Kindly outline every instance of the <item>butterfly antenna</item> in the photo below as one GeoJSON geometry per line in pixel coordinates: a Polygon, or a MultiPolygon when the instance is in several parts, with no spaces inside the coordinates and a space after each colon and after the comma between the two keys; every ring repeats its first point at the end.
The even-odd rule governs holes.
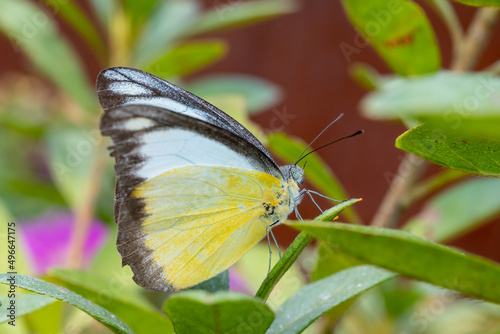
{"type": "Polygon", "coordinates": [[[327,126],[312,140],[302,152],[299,156],[297,160],[294,165],[298,165],[296,164],[303,158],[301,158],[302,156],[307,150],[322,134],[332,125],[336,122],[342,117],[343,117],[343,113],[340,114],[340,115],[327,126]]]}
{"type": "Polygon", "coordinates": [[[361,134],[364,133],[364,130],[359,130],[351,135],[345,136],[334,141],[319,147],[309,152],[300,158],[296,163],[296,164],[309,155],[323,148],[338,142],[348,138],[350,138],[361,134]]]}

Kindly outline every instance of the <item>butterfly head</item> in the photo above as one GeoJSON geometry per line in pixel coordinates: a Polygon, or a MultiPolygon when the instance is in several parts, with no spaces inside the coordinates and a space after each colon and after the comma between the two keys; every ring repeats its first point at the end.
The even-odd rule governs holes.
{"type": "Polygon", "coordinates": [[[304,169],[296,165],[284,165],[286,166],[281,166],[280,169],[283,175],[285,180],[292,180],[298,185],[299,185],[303,183],[305,179],[304,173],[304,169]]]}

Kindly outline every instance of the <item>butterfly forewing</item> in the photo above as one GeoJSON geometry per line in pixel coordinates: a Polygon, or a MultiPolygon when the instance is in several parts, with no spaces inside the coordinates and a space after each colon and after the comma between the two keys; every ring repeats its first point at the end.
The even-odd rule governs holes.
{"type": "Polygon", "coordinates": [[[98,77],[96,86],[100,102],[104,110],[123,105],[132,104],[151,105],[160,107],[198,119],[232,132],[259,149],[270,161],[277,169],[278,167],[276,163],[270,154],[260,142],[245,128],[224,112],[202,99],[192,94],[181,88],[151,74],[137,69],[122,67],[116,67],[107,69],[101,72],[98,77]]]}

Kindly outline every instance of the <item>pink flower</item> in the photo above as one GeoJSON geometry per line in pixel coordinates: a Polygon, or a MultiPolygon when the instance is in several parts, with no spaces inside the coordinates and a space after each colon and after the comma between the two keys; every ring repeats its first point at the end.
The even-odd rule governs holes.
{"type": "MultiPolygon", "coordinates": [[[[21,241],[27,251],[29,259],[32,265],[33,274],[38,275],[45,273],[49,268],[64,266],[68,252],[74,227],[74,220],[71,212],[50,212],[39,218],[29,221],[20,222],[19,227],[21,241]]],[[[85,264],[89,265],[97,252],[106,240],[108,232],[105,224],[97,220],[92,221],[88,231],[84,247],[83,259],[85,264]]]]}
{"type": "Polygon", "coordinates": [[[243,278],[238,272],[235,268],[230,268],[229,271],[229,290],[231,291],[235,291],[250,295],[252,295],[252,294],[248,285],[243,278]]]}

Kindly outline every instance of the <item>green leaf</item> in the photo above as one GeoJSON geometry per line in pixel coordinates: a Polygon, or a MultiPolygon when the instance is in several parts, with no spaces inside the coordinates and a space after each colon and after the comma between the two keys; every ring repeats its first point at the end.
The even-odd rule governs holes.
{"type": "MultiPolygon", "coordinates": [[[[294,240],[284,253],[280,260],[272,269],[257,291],[256,296],[257,297],[263,300],[267,300],[273,289],[286,272],[287,272],[307,245],[314,239],[305,233],[300,233],[294,240]]],[[[317,220],[324,221],[330,221],[334,219],[344,210],[353,204],[360,201],[360,199],[350,199],[352,200],[345,201],[327,210],[315,219],[317,220]]]]}
{"type": "Polygon", "coordinates": [[[51,172],[56,185],[62,195],[68,204],[74,208],[78,206],[83,199],[83,194],[82,189],[85,189],[91,177],[91,166],[96,153],[96,148],[100,139],[100,135],[97,129],[90,130],[84,129],[80,129],[55,127],[48,131],[44,139],[47,147],[51,172]]]}
{"type": "Polygon", "coordinates": [[[316,281],[332,275],[342,270],[364,264],[364,263],[346,253],[343,252],[333,245],[319,240],[316,248],[317,258],[316,266],[311,274],[312,281],[316,281]]]}
{"type": "Polygon", "coordinates": [[[500,179],[488,178],[476,178],[458,184],[437,195],[429,200],[418,215],[409,220],[405,228],[414,234],[421,235],[433,240],[440,242],[446,241],[460,236],[482,225],[490,220],[494,217],[500,214],[500,179]]]}
{"type": "Polygon", "coordinates": [[[380,90],[368,94],[361,103],[362,110],[367,117],[374,119],[395,119],[409,117],[417,118],[421,121],[433,122],[436,127],[444,127],[470,134],[499,138],[498,131],[500,124],[500,111],[499,107],[500,93],[500,78],[489,73],[457,73],[442,71],[438,73],[419,77],[394,79],[382,86],[380,90]]]}
{"type": "Polygon", "coordinates": [[[314,221],[305,221],[287,225],[303,231],[317,238],[330,243],[345,252],[369,264],[376,265],[409,277],[461,292],[472,297],[500,303],[500,265],[492,261],[438,244],[402,231],[390,229],[337,223],[329,223],[314,221]]]}
{"type": "Polygon", "coordinates": [[[14,285],[18,287],[57,299],[68,303],[78,308],[87,313],[95,319],[116,333],[134,333],[124,322],[108,311],[77,294],[65,288],[36,278],[20,275],[0,274],[0,283],[10,285],[12,276],[14,276],[15,281],[14,285]]]}
{"type": "Polygon", "coordinates": [[[159,5],[157,0],[145,0],[141,1],[131,0],[124,0],[122,4],[123,8],[128,16],[130,22],[130,26],[135,30],[145,22],[152,13],[154,13],[153,9],[156,10],[159,5]]]}
{"type": "Polygon", "coordinates": [[[90,2],[99,19],[104,27],[108,27],[112,16],[116,9],[116,5],[115,0],[90,0],[90,2]]]}
{"type": "Polygon", "coordinates": [[[203,41],[193,41],[184,43],[176,46],[157,60],[153,62],[147,67],[146,71],[163,78],[170,76],[185,76],[190,74],[210,65],[222,57],[227,53],[227,46],[225,42],[221,40],[207,40],[203,41]]]}
{"type": "Polygon", "coordinates": [[[220,292],[211,294],[204,291],[196,291],[192,290],[177,293],[172,295],[164,305],[164,310],[173,322],[176,333],[238,333],[242,332],[249,333],[264,333],[274,319],[274,314],[265,303],[246,295],[232,292],[220,292]]]}
{"type": "MultiPolygon", "coordinates": [[[[437,71],[440,66],[440,54],[433,29],[422,9],[415,3],[404,0],[395,0],[391,1],[381,0],[343,0],[342,3],[349,19],[361,36],[372,45],[392,69],[400,75],[419,75],[437,71]]],[[[348,61],[352,55],[362,51],[355,46],[342,42],[339,47],[348,61]]]]}
{"type": "Polygon", "coordinates": [[[77,312],[67,312],[67,306],[61,301],[56,300],[54,303],[26,315],[23,320],[24,320],[31,333],[57,333],[61,332],[62,328],[67,329],[67,325],[74,319],[67,319],[68,313],[75,316],[88,318],[87,314],[78,310],[77,312]]]}
{"type": "MultiPolygon", "coordinates": [[[[163,56],[171,46],[170,44],[175,40],[179,38],[184,31],[195,22],[199,14],[200,8],[198,1],[188,0],[171,0],[158,3],[157,7],[151,14],[151,16],[145,25],[140,34],[137,41],[133,47],[132,53],[133,63],[134,67],[143,67],[150,66],[151,62],[163,56]]],[[[143,4],[149,1],[141,1],[129,0],[131,4],[140,4],[140,8],[143,4]]]]}
{"type": "Polygon", "coordinates": [[[269,81],[254,76],[246,75],[209,75],[191,82],[186,88],[195,94],[203,97],[208,96],[235,94],[242,95],[245,99],[248,112],[252,114],[268,109],[280,102],[282,98],[282,91],[278,86],[269,81]]]}
{"type": "MultiPolygon", "coordinates": [[[[315,258],[317,259],[316,264],[311,274],[311,280],[316,281],[335,274],[346,269],[364,264],[363,262],[341,251],[334,246],[325,242],[318,240],[318,241],[315,251],[316,251],[315,258]]],[[[325,315],[327,318],[329,323],[336,323],[352,305],[352,304],[356,302],[357,298],[352,298],[338,305],[337,305],[328,311],[325,315]]]]}
{"type": "Polygon", "coordinates": [[[363,63],[353,63],[349,68],[349,73],[352,78],[357,81],[360,86],[367,90],[374,90],[379,88],[383,83],[385,79],[371,66],[367,64],[363,63]]]}
{"type": "Polygon", "coordinates": [[[7,308],[9,307],[11,300],[15,301],[15,317],[19,317],[30,313],[40,309],[55,302],[56,300],[50,297],[44,295],[32,294],[17,294],[15,299],[8,298],[7,296],[0,296],[0,324],[14,319],[9,317],[9,311],[7,308]]]}
{"type": "Polygon", "coordinates": [[[464,4],[472,6],[488,7],[492,6],[493,7],[500,7],[500,1],[498,0],[452,0],[463,4],[464,4]]]}
{"type": "Polygon", "coordinates": [[[500,176],[500,138],[496,140],[491,139],[466,136],[461,135],[454,131],[448,131],[442,128],[437,128],[428,124],[423,124],[409,130],[396,139],[396,147],[419,156],[422,158],[446,167],[456,169],[467,172],[488,176],[500,176]]]}
{"type": "Polygon", "coordinates": [[[88,110],[95,110],[97,101],[76,54],[57,31],[53,20],[38,7],[24,0],[2,0],[0,7],[0,29],[10,40],[16,52],[22,51],[33,64],[38,71],[49,79],[60,89],[69,95],[84,108],[88,110]]]}
{"type": "Polygon", "coordinates": [[[70,1],[48,0],[43,0],[49,8],[52,14],[60,15],[69,24],[75,28],[78,33],[82,36],[93,49],[96,53],[102,53],[105,47],[104,43],[99,34],[87,17],[75,3],[70,1]]]}
{"type": "Polygon", "coordinates": [[[230,271],[226,270],[214,277],[208,280],[198,284],[195,286],[190,288],[190,289],[195,290],[202,290],[210,292],[223,291],[228,291],[229,289],[229,272],[230,271]]]}
{"type": "Polygon", "coordinates": [[[190,35],[200,34],[246,25],[265,20],[278,16],[290,13],[296,10],[296,5],[294,0],[258,0],[256,1],[240,1],[218,2],[211,10],[206,13],[191,27],[185,32],[190,35]]]}
{"type": "Polygon", "coordinates": [[[136,286],[132,286],[133,283],[125,270],[118,271],[114,270],[106,272],[106,275],[97,275],[74,270],[52,270],[50,273],[52,278],[56,278],[56,282],[93,301],[127,322],[130,327],[136,333],[173,333],[172,322],[163,314],[161,314],[140,294],[141,290],[136,286]]]}
{"type": "MultiPolygon", "coordinates": [[[[306,179],[323,194],[337,200],[346,200],[348,197],[342,185],[338,179],[327,165],[317,154],[313,153],[307,157],[306,179]]],[[[290,137],[283,133],[276,133],[268,136],[269,141],[268,146],[271,152],[285,162],[293,164],[304,150],[307,146],[303,141],[290,137]]],[[[361,219],[353,208],[348,207],[344,212],[347,219],[354,224],[361,224],[361,219]]]]}
{"type": "Polygon", "coordinates": [[[280,306],[276,312],[276,318],[267,332],[267,334],[282,333],[300,333],[324,313],[334,307],[387,280],[396,276],[395,274],[383,269],[372,266],[361,266],[347,269],[333,275],[325,278],[305,286],[280,306]]]}

